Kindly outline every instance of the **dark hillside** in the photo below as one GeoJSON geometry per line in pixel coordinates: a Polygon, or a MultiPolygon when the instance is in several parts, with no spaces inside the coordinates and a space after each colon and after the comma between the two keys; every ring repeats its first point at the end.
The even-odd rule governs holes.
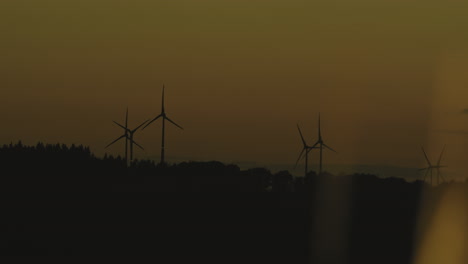
{"type": "Polygon", "coordinates": [[[10,144],[0,148],[1,169],[2,210],[0,250],[2,255],[149,255],[155,260],[165,259],[198,261],[207,260],[264,263],[335,263],[339,259],[322,250],[324,240],[331,234],[336,235],[333,229],[333,220],[316,230],[321,211],[341,215],[340,209],[335,207],[337,201],[332,194],[323,199],[318,196],[325,181],[329,191],[350,190],[346,200],[349,216],[345,223],[347,232],[338,235],[345,239],[344,257],[347,263],[410,263],[414,250],[414,237],[422,188],[429,190],[436,196],[443,186],[434,188],[420,182],[410,183],[398,178],[381,179],[371,175],[357,175],[341,176],[309,174],[307,178],[294,178],[286,170],[275,174],[264,168],[241,170],[235,165],[226,165],[219,162],[187,162],[161,167],[150,161],[136,161],[127,169],[122,158],[107,156],[101,159],[94,157],[88,148],[81,146],[49,145],[39,144],[33,147],[10,144]]]}

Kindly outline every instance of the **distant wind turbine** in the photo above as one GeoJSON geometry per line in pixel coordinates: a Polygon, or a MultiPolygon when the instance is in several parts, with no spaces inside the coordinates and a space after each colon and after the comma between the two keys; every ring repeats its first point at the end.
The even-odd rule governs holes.
{"type": "Polygon", "coordinates": [[[297,123],[297,127],[303,144],[303,147],[297,160],[295,166],[296,168],[300,159],[304,156],[305,156],[305,172],[305,176],[307,176],[308,170],[308,157],[309,151],[313,148],[309,146],[308,146],[305,140],[298,124],[297,123]],[[305,155],[303,154],[305,153],[305,155]]]}
{"type": "Polygon", "coordinates": [[[149,121],[150,120],[147,120],[145,121],[134,129],[132,130],[128,129],[128,128],[126,125],[125,127],[118,123],[119,122],[113,121],[113,122],[119,126],[127,131],[127,140],[130,141],[130,162],[134,161],[133,160],[133,144],[137,145],[137,146],[143,150],[145,149],[133,140],[134,136],[134,135],[137,130],[149,121]]]}
{"type": "Polygon", "coordinates": [[[443,178],[440,172],[440,168],[448,167],[446,166],[442,166],[440,165],[441,161],[445,148],[445,146],[444,146],[440,155],[438,161],[436,165],[432,165],[432,164],[428,158],[428,157],[423,147],[421,147],[422,150],[424,154],[426,160],[428,164],[428,167],[420,169],[420,171],[423,170],[425,170],[423,181],[425,181],[428,174],[430,174],[431,181],[431,185],[433,184],[432,179],[433,181],[433,169],[436,169],[437,171],[437,176],[436,174],[437,180],[437,184],[439,184],[439,179],[442,179],[443,181],[443,178]]]}
{"type": "Polygon", "coordinates": [[[105,147],[106,148],[107,148],[118,141],[123,138],[125,138],[126,143],[125,144],[125,160],[127,165],[128,163],[128,143],[130,140],[130,162],[133,161],[133,143],[142,149],[145,149],[133,140],[134,136],[134,135],[137,130],[146,123],[149,121],[147,120],[131,131],[128,127],[128,109],[127,107],[126,115],[125,126],[122,125],[115,121],[113,121],[115,124],[124,129],[124,134],[119,137],[105,147]]]}
{"type": "Polygon", "coordinates": [[[156,120],[160,118],[162,118],[162,134],[161,153],[161,159],[160,164],[163,165],[165,164],[165,120],[169,121],[171,123],[179,128],[183,130],[183,128],[177,124],[168,117],[165,112],[164,101],[164,90],[165,88],[163,84],[162,94],[162,98],[161,113],[153,119],[143,127],[143,130],[156,120]]]}
{"type": "Polygon", "coordinates": [[[321,133],[321,125],[320,114],[319,112],[318,121],[318,139],[316,143],[311,147],[314,148],[319,148],[320,150],[319,170],[319,175],[323,174],[322,173],[322,164],[323,158],[322,160],[323,154],[322,156],[323,149],[324,147],[336,153],[338,153],[330,147],[325,144],[322,138],[321,133]],[[318,146],[320,147],[317,147],[318,146]]]}

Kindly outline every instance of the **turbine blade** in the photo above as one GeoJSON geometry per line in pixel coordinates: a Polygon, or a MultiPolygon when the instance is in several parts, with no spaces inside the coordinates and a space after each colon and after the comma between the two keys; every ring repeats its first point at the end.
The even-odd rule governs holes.
{"type": "Polygon", "coordinates": [[[133,130],[130,132],[134,133],[141,127],[149,121],[149,119],[145,121],[133,130]]]}
{"type": "Polygon", "coordinates": [[[301,139],[303,143],[304,147],[308,146],[307,145],[302,133],[300,128],[298,124],[297,125],[297,126],[301,139]]]}
{"type": "Polygon", "coordinates": [[[143,150],[145,149],[132,139],[131,142],[132,143],[136,145],[143,150]]]}
{"type": "Polygon", "coordinates": [[[163,115],[161,114],[160,114],[157,116],[144,126],[142,129],[143,130],[153,122],[155,121],[163,115]]]}
{"type": "Polygon", "coordinates": [[[445,150],[445,144],[444,146],[438,160],[437,165],[438,166],[440,166],[440,163],[445,150]]]}
{"type": "Polygon", "coordinates": [[[295,167],[293,168],[296,168],[299,161],[301,159],[306,148],[302,148],[302,149],[298,158],[295,164],[295,167]]]}
{"type": "Polygon", "coordinates": [[[325,144],[322,145],[324,146],[330,150],[336,153],[338,152],[336,151],[330,147],[325,144]]]}
{"type": "Polygon", "coordinates": [[[183,130],[184,129],[169,118],[170,117],[165,116],[165,120],[166,119],[173,124],[183,130]]]}
{"type": "Polygon", "coordinates": [[[426,160],[430,167],[432,166],[430,161],[429,160],[425,151],[423,147],[421,147],[422,150],[424,154],[426,160]]]}
{"type": "Polygon", "coordinates": [[[121,136],[116,139],[105,147],[106,148],[107,148],[118,141],[119,140],[126,137],[126,134],[125,134],[121,136]]]}
{"type": "Polygon", "coordinates": [[[113,121],[114,123],[122,128],[127,131],[128,129],[122,125],[115,121],[113,121]]]}
{"type": "Polygon", "coordinates": [[[322,143],[319,142],[321,141],[317,141],[311,148],[310,146],[311,149],[316,148],[318,148],[316,146],[322,143]]]}
{"type": "Polygon", "coordinates": [[[426,180],[426,178],[428,174],[430,169],[428,169],[430,168],[426,169],[425,176],[424,174],[423,182],[427,181],[426,180]]]}
{"type": "Polygon", "coordinates": [[[307,154],[314,149],[318,149],[317,148],[307,147],[307,154]]]}
{"type": "Polygon", "coordinates": [[[443,174],[441,173],[439,169],[438,168],[438,173],[440,178],[445,182],[447,182],[447,180],[443,174]]]}

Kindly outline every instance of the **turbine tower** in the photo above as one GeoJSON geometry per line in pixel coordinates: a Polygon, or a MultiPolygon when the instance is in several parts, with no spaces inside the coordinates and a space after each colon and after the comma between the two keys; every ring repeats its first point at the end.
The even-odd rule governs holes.
{"type": "Polygon", "coordinates": [[[105,147],[106,148],[107,148],[118,141],[123,138],[125,138],[125,163],[127,166],[128,162],[128,108],[127,106],[125,122],[125,126],[121,126],[123,129],[124,127],[124,134],[119,137],[105,147]]]}
{"type": "Polygon", "coordinates": [[[299,125],[297,123],[297,127],[303,144],[303,147],[297,160],[295,166],[296,168],[299,161],[303,156],[304,155],[305,157],[305,177],[307,176],[308,170],[308,157],[309,151],[313,149],[313,147],[308,146],[304,138],[300,129],[299,125]],[[304,151],[305,152],[305,156],[304,153],[304,151]]]}
{"type": "Polygon", "coordinates": [[[338,153],[330,147],[325,144],[322,138],[321,133],[321,125],[320,114],[319,112],[318,121],[318,139],[316,143],[311,147],[314,148],[319,148],[320,150],[319,169],[319,175],[323,174],[322,173],[322,169],[323,153],[323,149],[324,147],[336,153],[338,153]],[[317,147],[318,146],[320,147],[317,147]]]}
{"type": "Polygon", "coordinates": [[[430,174],[431,184],[432,185],[433,184],[432,179],[433,181],[433,169],[436,169],[437,171],[436,178],[437,176],[437,184],[439,184],[439,179],[445,180],[444,179],[440,172],[440,168],[446,167],[448,166],[442,166],[440,165],[441,161],[445,148],[445,146],[444,146],[440,155],[438,161],[436,165],[432,165],[432,164],[428,158],[428,157],[423,147],[421,147],[422,150],[424,154],[426,160],[428,164],[428,167],[420,169],[420,171],[423,170],[425,170],[423,181],[425,181],[428,174],[430,174]]]}
{"type": "Polygon", "coordinates": [[[165,112],[164,101],[164,86],[163,84],[162,95],[161,113],[144,126],[142,130],[143,130],[156,120],[160,118],[162,118],[162,134],[161,153],[161,159],[160,164],[163,165],[165,164],[165,120],[169,121],[171,123],[179,128],[183,130],[183,128],[177,124],[168,117],[165,112]]]}

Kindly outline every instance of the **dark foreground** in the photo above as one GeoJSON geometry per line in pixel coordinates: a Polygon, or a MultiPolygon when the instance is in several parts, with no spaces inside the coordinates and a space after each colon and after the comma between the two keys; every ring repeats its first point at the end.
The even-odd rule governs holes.
{"type": "Polygon", "coordinates": [[[227,260],[249,261],[288,263],[306,263],[308,251],[308,211],[303,205],[291,206],[283,204],[277,197],[253,195],[225,196],[219,195],[158,195],[133,193],[96,195],[84,194],[69,195],[58,194],[46,197],[42,194],[25,196],[15,195],[2,201],[2,209],[0,254],[8,255],[146,255],[155,260],[170,259],[174,261],[217,260],[223,262],[227,260]]]}
{"type": "MultiPolygon", "coordinates": [[[[209,193],[161,194],[151,193],[75,193],[71,194],[59,193],[16,193],[2,199],[2,210],[0,251],[1,255],[122,255],[149,256],[155,260],[169,259],[175,261],[204,261],[209,260],[222,261],[233,260],[244,263],[327,263],[353,263],[411,263],[413,248],[413,236],[417,210],[414,196],[404,193],[383,193],[379,190],[354,196],[349,210],[351,214],[344,223],[349,229],[337,236],[347,240],[334,252],[334,246],[323,249],[322,243],[335,244],[327,239],[337,238],[336,224],[320,223],[318,231],[316,224],[321,217],[315,213],[317,209],[310,194],[246,193],[231,194],[209,193]],[[313,235],[318,232],[323,234],[317,238],[313,235]]],[[[326,214],[329,209],[326,204],[335,201],[324,201],[326,214]]]]}
{"type": "Polygon", "coordinates": [[[274,174],[260,168],[242,171],[237,167],[216,162],[204,163],[184,163],[162,168],[146,162],[135,163],[128,171],[117,158],[96,159],[84,148],[45,147],[28,148],[9,145],[0,150],[3,172],[0,179],[1,202],[0,239],[0,255],[31,255],[35,256],[66,255],[148,256],[153,261],[180,263],[214,261],[222,263],[231,261],[241,263],[411,263],[415,252],[415,237],[422,190],[435,200],[448,184],[434,188],[420,182],[410,183],[398,178],[383,179],[370,175],[335,176],[310,174],[307,178],[294,178],[287,171],[274,174]]]}

